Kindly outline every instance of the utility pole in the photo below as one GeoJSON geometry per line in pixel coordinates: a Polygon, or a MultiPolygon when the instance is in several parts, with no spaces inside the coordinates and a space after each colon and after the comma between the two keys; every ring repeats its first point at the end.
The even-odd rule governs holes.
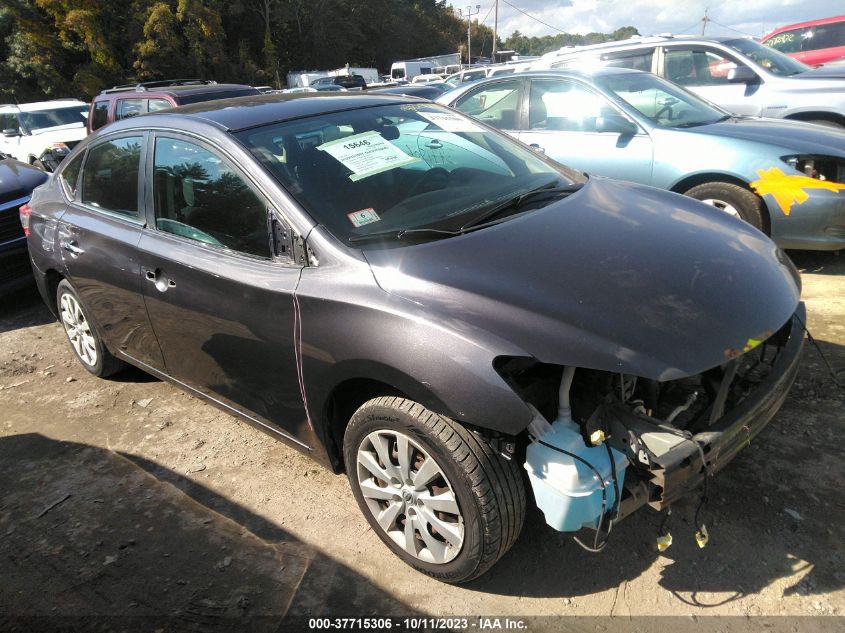
{"type": "Polygon", "coordinates": [[[497,53],[497,32],[498,10],[498,0],[494,0],[494,22],[493,35],[492,56],[492,60],[491,60],[493,64],[497,63],[496,57],[497,53]]]}
{"type": "Polygon", "coordinates": [[[702,19],[702,24],[701,35],[704,36],[707,24],[710,20],[708,16],[709,7],[706,7],[704,15],[702,19]]]}
{"type": "MultiPolygon", "coordinates": [[[[468,45],[467,51],[468,67],[471,66],[471,19],[473,15],[477,15],[480,11],[480,4],[475,5],[475,11],[472,11],[472,6],[468,5],[466,12],[466,16],[468,23],[467,31],[468,45]]],[[[464,15],[463,11],[459,9],[459,15],[463,16],[464,15]]]]}

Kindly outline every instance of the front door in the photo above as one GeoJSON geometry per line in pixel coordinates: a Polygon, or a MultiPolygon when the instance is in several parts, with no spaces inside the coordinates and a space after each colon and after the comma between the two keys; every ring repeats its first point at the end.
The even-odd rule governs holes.
{"type": "Polygon", "coordinates": [[[544,153],[552,159],[585,172],[645,184],[651,184],[653,157],[652,139],[640,128],[636,134],[624,134],[617,131],[603,131],[602,119],[629,120],[603,96],[580,83],[569,79],[536,79],[531,81],[527,102],[527,117],[522,117],[526,124],[518,136],[520,141],[544,153]]]}
{"type": "Polygon", "coordinates": [[[294,345],[295,309],[294,294],[302,269],[291,260],[272,256],[267,201],[256,191],[247,178],[214,148],[192,137],[158,133],[149,166],[154,178],[146,201],[152,215],[140,241],[144,292],[150,318],[162,349],[167,374],[260,423],[310,446],[314,443],[308,424],[299,383],[294,345]]]}

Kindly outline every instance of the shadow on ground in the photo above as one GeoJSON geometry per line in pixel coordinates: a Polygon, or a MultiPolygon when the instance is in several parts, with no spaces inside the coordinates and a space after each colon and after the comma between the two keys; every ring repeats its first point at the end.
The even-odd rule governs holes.
{"type": "Polygon", "coordinates": [[[788,251],[788,255],[801,273],[819,274],[828,275],[841,275],[845,274],[845,255],[839,253],[843,251],[788,251]]]}
{"type": "Polygon", "coordinates": [[[0,580],[0,631],[21,630],[17,616],[152,618],[166,630],[229,631],[236,620],[238,630],[278,631],[283,616],[372,615],[412,615],[410,608],[378,588],[361,575],[304,544],[284,530],[207,489],[151,461],[82,444],[56,441],[35,433],[0,438],[0,555],[3,571],[0,580]]]}
{"type": "Polygon", "coordinates": [[[44,303],[34,284],[14,292],[0,297],[0,333],[7,332],[23,328],[46,324],[56,320],[44,303]]]}

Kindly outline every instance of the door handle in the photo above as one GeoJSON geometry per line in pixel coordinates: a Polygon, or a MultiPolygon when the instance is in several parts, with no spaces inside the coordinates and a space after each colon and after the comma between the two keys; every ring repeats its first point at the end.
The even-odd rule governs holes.
{"type": "Polygon", "coordinates": [[[537,143],[533,143],[528,146],[532,149],[532,150],[541,154],[545,154],[545,149],[538,144],[537,143]]]}
{"type": "Polygon", "coordinates": [[[71,254],[71,255],[76,256],[83,254],[85,251],[77,245],[76,241],[62,241],[61,245],[63,249],[71,254]]]}
{"type": "Polygon", "coordinates": [[[160,292],[165,292],[170,288],[176,288],[176,283],[174,280],[167,278],[162,269],[158,268],[154,270],[145,270],[145,277],[147,281],[155,284],[156,289],[160,292]]]}

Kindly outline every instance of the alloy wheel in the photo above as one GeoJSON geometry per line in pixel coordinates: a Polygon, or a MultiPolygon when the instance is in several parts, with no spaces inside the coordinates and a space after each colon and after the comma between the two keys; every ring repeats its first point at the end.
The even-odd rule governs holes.
{"type": "Polygon", "coordinates": [[[422,561],[438,564],[448,563],[458,555],[464,542],[464,522],[453,487],[440,466],[420,444],[401,432],[390,430],[378,430],[367,435],[359,446],[357,456],[357,481],[366,503],[382,530],[404,551],[422,561]]]}
{"type": "Polygon", "coordinates": [[[61,296],[60,307],[61,320],[67,335],[75,351],[82,362],[91,367],[96,366],[98,358],[96,343],[89,324],[83,312],[79,303],[73,295],[66,293],[61,296]]]}
{"type": "Polygon", "coordinates": [[[742,219],[740,213],[734,206],[727,202],[722,200],[710,198],[708,199],[702,199],[701,202],[708,204],[736,218],[742,219]]]}

